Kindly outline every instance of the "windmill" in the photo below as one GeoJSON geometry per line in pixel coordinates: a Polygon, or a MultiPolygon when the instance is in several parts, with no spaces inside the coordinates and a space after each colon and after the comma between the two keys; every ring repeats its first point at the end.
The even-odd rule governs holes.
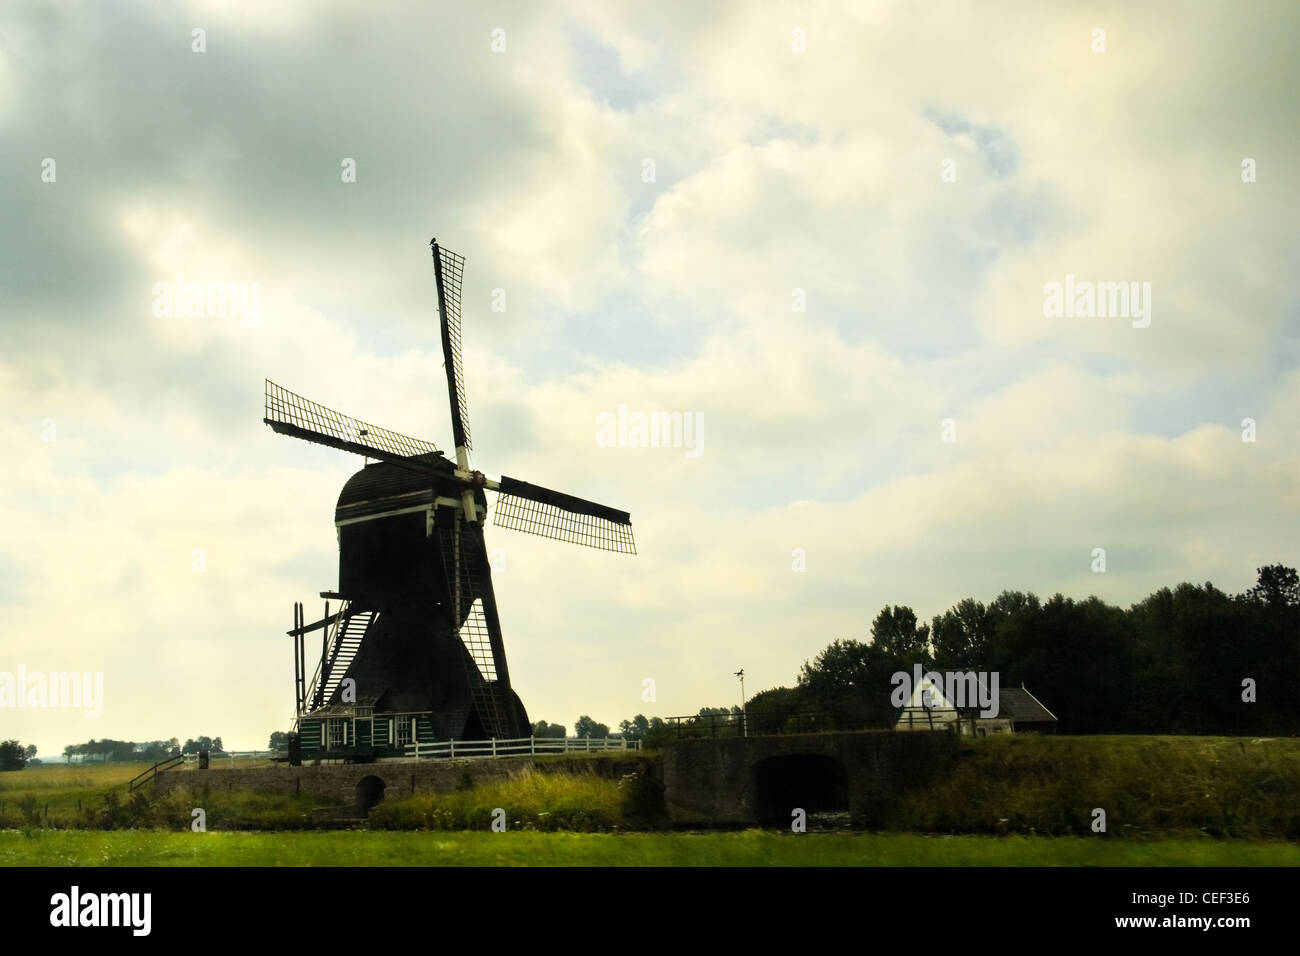
{"type": "Polygon", "coordinates": [[[409,745],[426,741],[527,737],[528,716],[510,681],[483,531],[488,510],[486,492],[496,493],[495,525],[599,549],[636,554],[629,513],[506,476],[495,480],[470,467],[471,441],[462,367],[461,328],[462,257],[431,241],[455,457],[454,462],[434,445],[336,412],[266,380],[264,422],[279,433],[365,456],[367,464],[344,484],[336,509],[340,559],[338,592],[325,592],[325,617],[307,625],[300,603],[294,609],[296,723],[304,753],[349,758],[403,755],[409,745]],[[321,660],[308,679],[305,637],[321,631],[321,660]]]}

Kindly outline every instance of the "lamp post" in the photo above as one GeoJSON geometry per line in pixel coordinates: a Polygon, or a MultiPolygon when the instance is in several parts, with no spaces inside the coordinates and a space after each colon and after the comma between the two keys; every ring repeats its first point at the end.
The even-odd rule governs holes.
{"type": "Polygon", "coordinates": [[[742,698],[741,703],[741,712],[742,735],[748,737],[748,732],[746,714],[746,702],[744,688],[744,671],[743,668],[734,674],[740,680],[742,698]]]}

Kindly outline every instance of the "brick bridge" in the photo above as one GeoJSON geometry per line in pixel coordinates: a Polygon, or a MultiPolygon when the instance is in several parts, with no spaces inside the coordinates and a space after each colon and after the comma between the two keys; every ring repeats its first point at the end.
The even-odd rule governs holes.
{"type": "Polygon", "coordinates": [[[878,825],[906,786],[943,771],[956,756],[956,740],[951,733],[869,731],[760,737],[687,739],[678,741],[664,751],[663,775],[667,810],[677,825],[744,825],[791,822],[794,807],[808,812],[847,811],[855,825],[878,825]]]}

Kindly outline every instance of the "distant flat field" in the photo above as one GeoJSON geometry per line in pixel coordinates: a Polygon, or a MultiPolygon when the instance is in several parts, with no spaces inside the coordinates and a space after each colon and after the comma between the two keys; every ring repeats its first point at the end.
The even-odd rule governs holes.
{"type": "Polygon", "coordinates": [[[926,836],[906,834],[790,834],[756,830],[721,833],[636,833],[622,834],[333,831],[292,833],[112,831],[0,831],[0,866],[693,866],[1300,866],[1300,845],[1279,841],[1222,840],[1203,838],[1139,840],[1075,837],[926,836]]]}
{"type": "MultiPolygon", "coordinates": [[[[125,794],[125,786],[132,778],[151,768],[152,762],[133,763],[77,764],[69,766],[54,764],[31,766],[21,771],[0,773],[0,804],[12,807],[21,800],[29,797],[43,804],[48,803],[52,809],[74,806],[79,799],[101,798],[108,789],[116,789],[125,794]]],[[[271,761],[241,758],[234,766],[239,769],[271,765],[271,761]]],[[[210,765],[214,769],[231,769],[231,761],[213,759],[210,765]]]]}

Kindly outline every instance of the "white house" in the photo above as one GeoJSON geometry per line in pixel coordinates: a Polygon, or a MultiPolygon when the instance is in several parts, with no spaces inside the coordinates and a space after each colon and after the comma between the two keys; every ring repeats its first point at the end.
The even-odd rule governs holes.
{"type": "MultiPolygon", "coordinates": [[[[959,733],[974,736],[983,736],[1020,731],[1054,731],[1057,718],[1025,688],[998,688],[998,714],[993,717],[981,717],[978,708],[965,707],[960,710],[948,698],[943,687],[925,677],[913,688],[912,697],[901,710],[895,726],[895,730],[933,730],[956,729],[959,733]]],[[[981,693],[987,699],[987,689],[980,681],[981,693]]]]}

